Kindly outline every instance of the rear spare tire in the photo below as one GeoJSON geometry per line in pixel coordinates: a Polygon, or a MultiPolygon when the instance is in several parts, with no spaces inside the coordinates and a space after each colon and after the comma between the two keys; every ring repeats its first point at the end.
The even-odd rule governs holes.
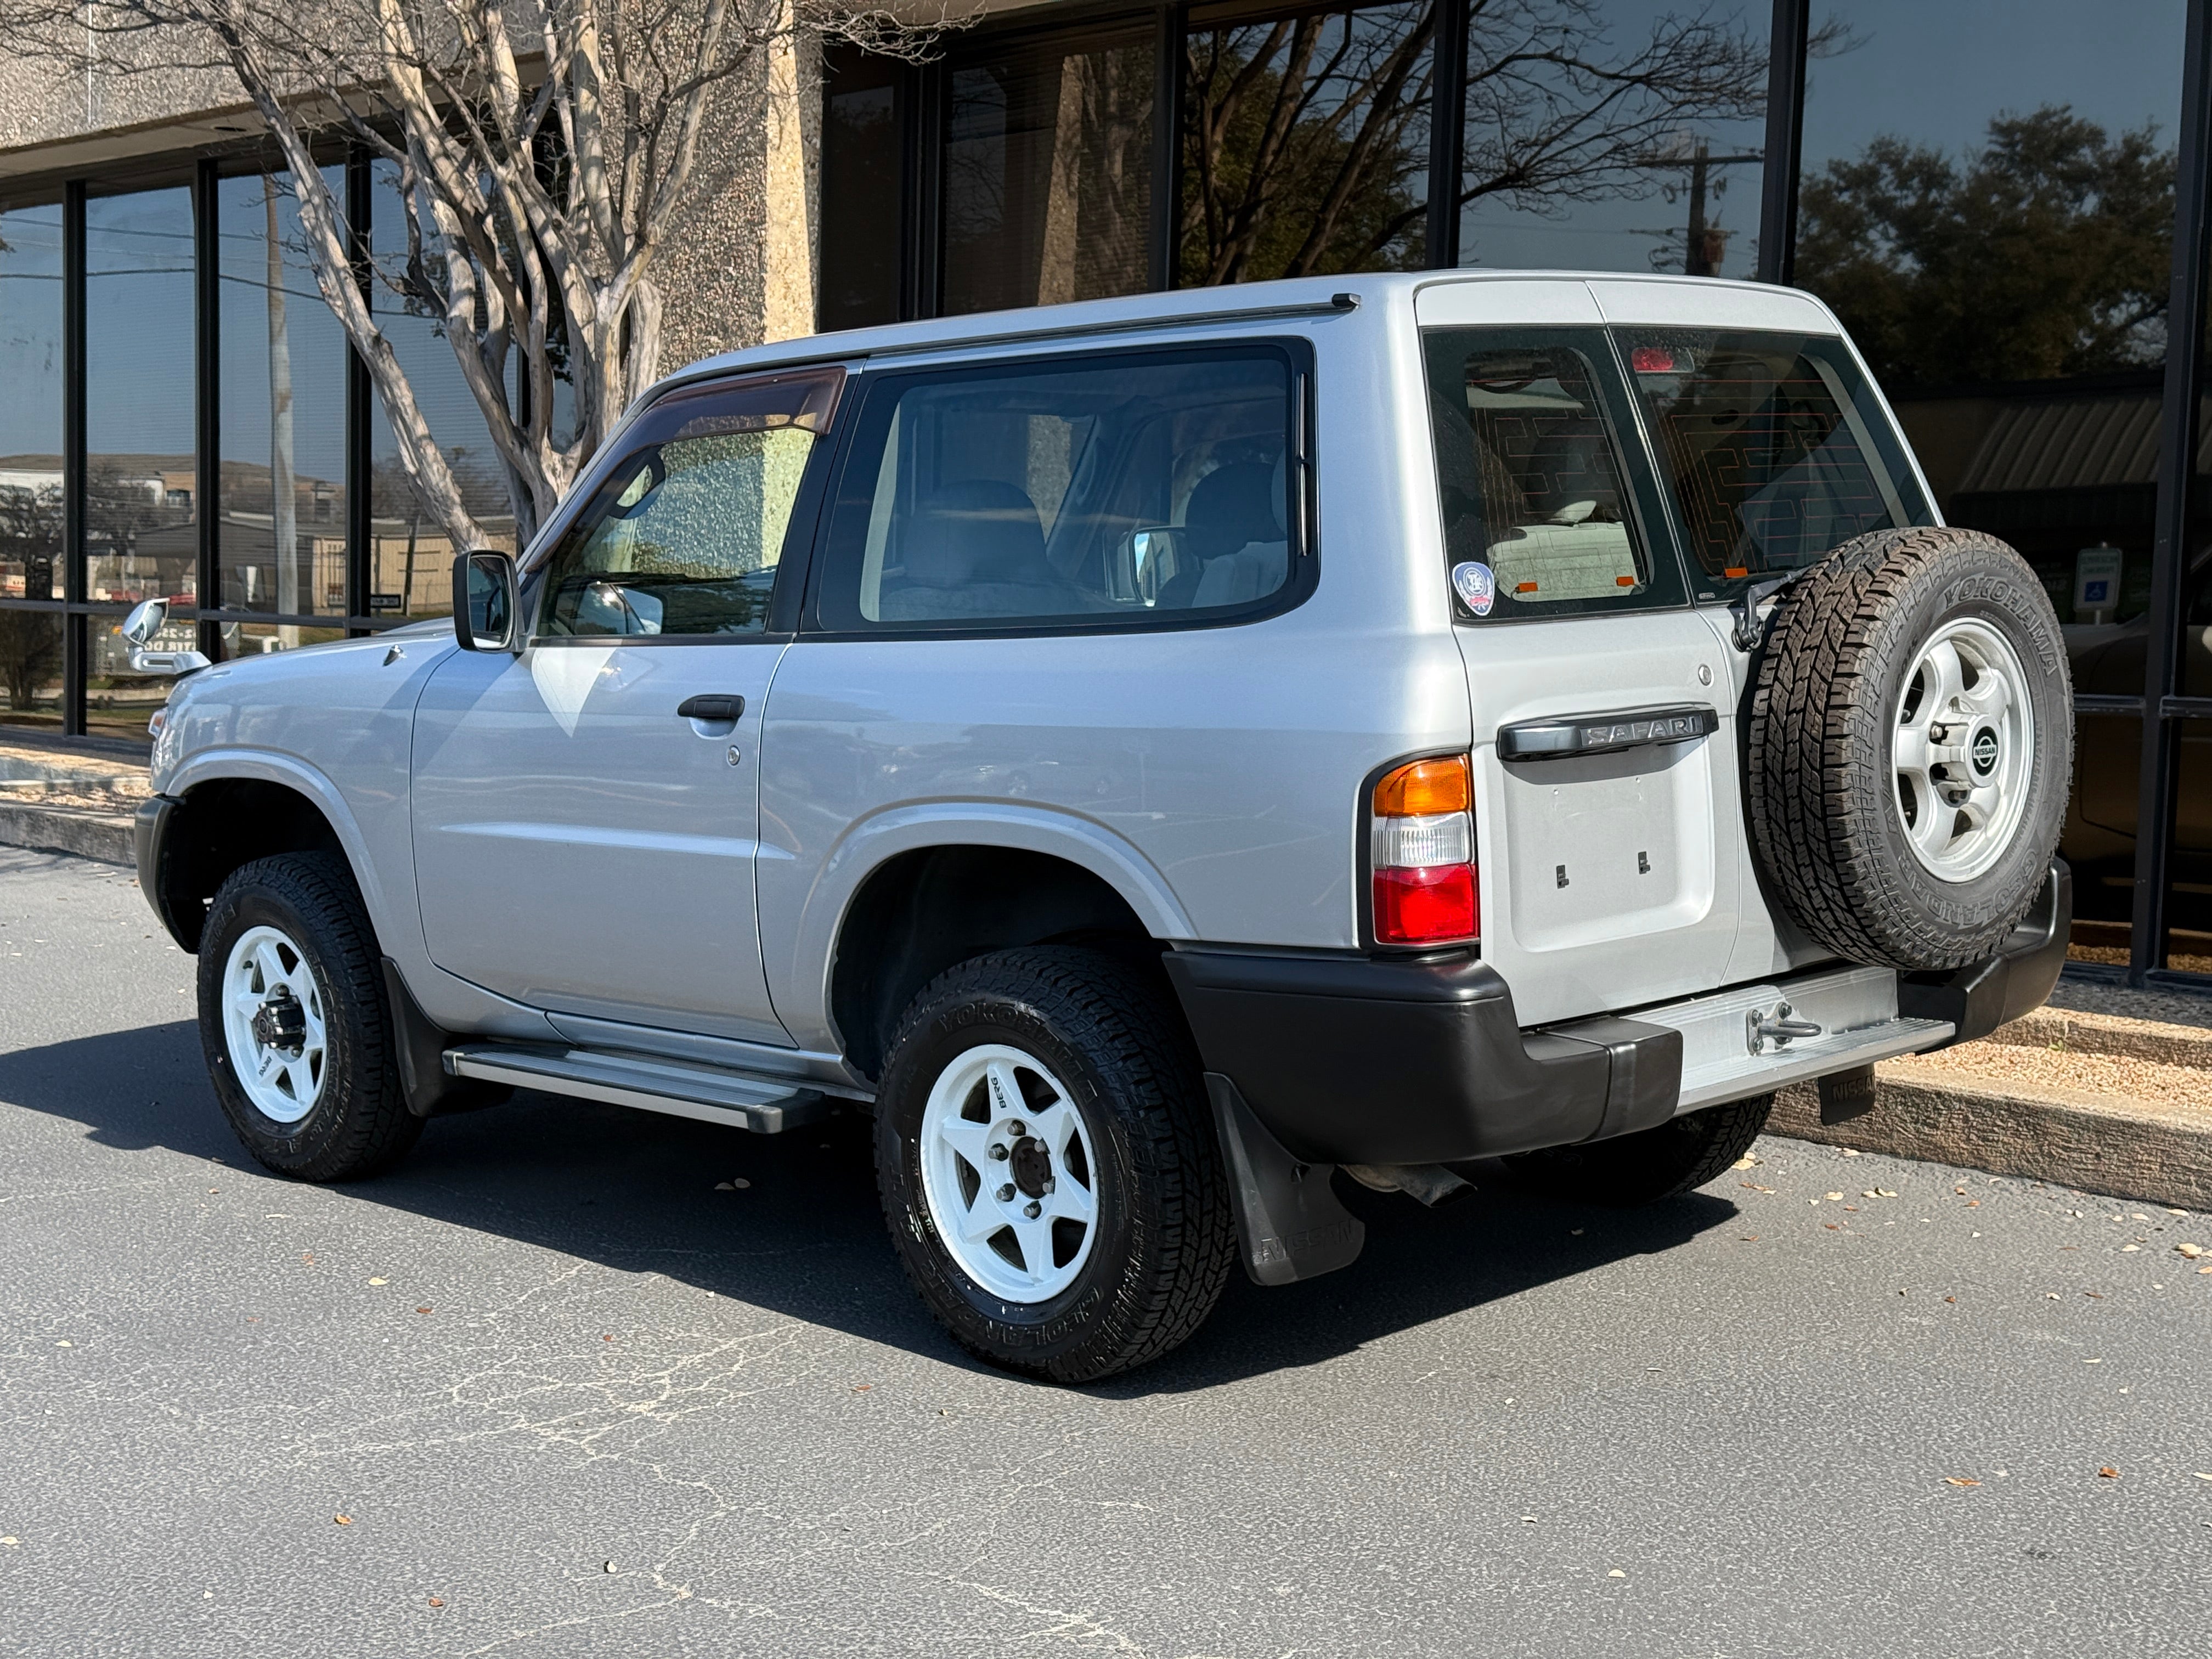
{"type": "Polygon", "coordinates": [[[2016,551],[1980,532],[1917,526],[1875,532],[1848,541],[1791,585],[1778,606],[1757,667],[1747,725],[1747,793],[1752,829],[1772,897],[1814,941],[1844,958],[1910,971],[1958,968],[1991,957],[2039,894],[2063,825],[2073,757],[2070,682],[2059,625],[2041,584],[2016,551]]]}

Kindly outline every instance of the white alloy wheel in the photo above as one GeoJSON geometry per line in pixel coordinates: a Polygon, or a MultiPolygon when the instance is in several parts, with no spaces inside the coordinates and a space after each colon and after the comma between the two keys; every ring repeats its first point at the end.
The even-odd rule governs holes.
{"type": "Polygon", "coordinates": [[[935,1081],[924,1108],[920,1136],[921,1182],[936,1231],[959,1267],[983,1289],[1009,1303],[1034,1304],[1048,1301],[1070,1286],[1091,1255],[1098,1222],[1097,1166],[1087,1130],[1064,1085],[1036,1058],[1017,1048],[991,1043],[966,1049],[956,1056],[935,1081]]]}
{"type": "Polygon", "coordinates": [[[1995,628],[1962,617],[1942,627],[1923,647],[1904,682],[1891,738],[1896,805],[1915,856],[1929,872],[1946,883],[1966,883],[1986,872],[2010,847],[2028,802],[2034,775],[2034,720],[2026,677],[2014,648],[1995,628]]]}
{"type": "Polygon", "coordinates": [[[325,1007],[321,988],[298,945],[280,929],[264,925],[249,927],[234,942],[226,964],[222,989],[223,1028],[233,1072],[249,1101],[264,1116],[280,1124],[298,1123],[312,1111],[325,1085],[328,1065],[325,1007]]]}

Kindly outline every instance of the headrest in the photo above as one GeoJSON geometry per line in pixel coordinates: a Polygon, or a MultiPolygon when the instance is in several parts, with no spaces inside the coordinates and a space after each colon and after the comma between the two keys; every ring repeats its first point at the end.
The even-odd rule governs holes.
{"type": "Polygon", "coordinates": [[[1284,499],[1279,467],[1249,462],[1227,465],[1206,476],[1194,489],[1186,507],[1184,522],[1197,557],[1207,560],[1236,552],[1251,542],[1270,543],[1285,539],[1284,499]]]}
{"type": "Polygon", "coordinates": [[[929,497],[908,525],[902,539],[906,582],[914,586],[950,589],[981,582],[1038,583],[1048,579],[1043,535],[1036,511],[1028,495],[1017,486],[997,480],[969,480],[943,487],[929,497]]]}

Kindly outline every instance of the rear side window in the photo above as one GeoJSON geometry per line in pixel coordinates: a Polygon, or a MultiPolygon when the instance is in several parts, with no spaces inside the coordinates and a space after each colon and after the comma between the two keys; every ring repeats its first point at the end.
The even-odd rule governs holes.
{"type": "Polygon", "coordinates": [[[1122,353],[1018,365],[872,376],[837,491],[817,610],[821,626],[834,631],[1069,628],[1234,619],[1289,604],[1304,575],[1294,412],[1301,376],[1285,349],[1261,345],[1177,353],[1122,353]]]}
{"type": "Polygon", "coordinates": [[[1601,331],[1431,330],[1424,342],[1447,553],[1455,599],[1462,617],[1512,617],[1676,603],[1682,598],[1672,560],[1655,562],[1632,480],[1624,471],[1619,434],[1622,406],[1609,347],[1601,331]]]}
{"type": "Polygon", "coordinates": [[[1743,584],[1810,565],[1846,538],[1875,529],[1933,522],[1929,507],[1888,420],[1843,342],[1833,337],[1746,331],[1620,329],[1616,337],[1680,518],[1698,597],[1717,597],[1743,584]]]}

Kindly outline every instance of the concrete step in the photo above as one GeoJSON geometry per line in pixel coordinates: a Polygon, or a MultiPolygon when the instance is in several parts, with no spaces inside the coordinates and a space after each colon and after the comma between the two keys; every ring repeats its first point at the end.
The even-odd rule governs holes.
{"type": "Polygon", "coordinates": [[[128,866],[135,864],[132,817],[127,814],[0,798],[0,845],[68,854],[113,864],[128,866]]]}

